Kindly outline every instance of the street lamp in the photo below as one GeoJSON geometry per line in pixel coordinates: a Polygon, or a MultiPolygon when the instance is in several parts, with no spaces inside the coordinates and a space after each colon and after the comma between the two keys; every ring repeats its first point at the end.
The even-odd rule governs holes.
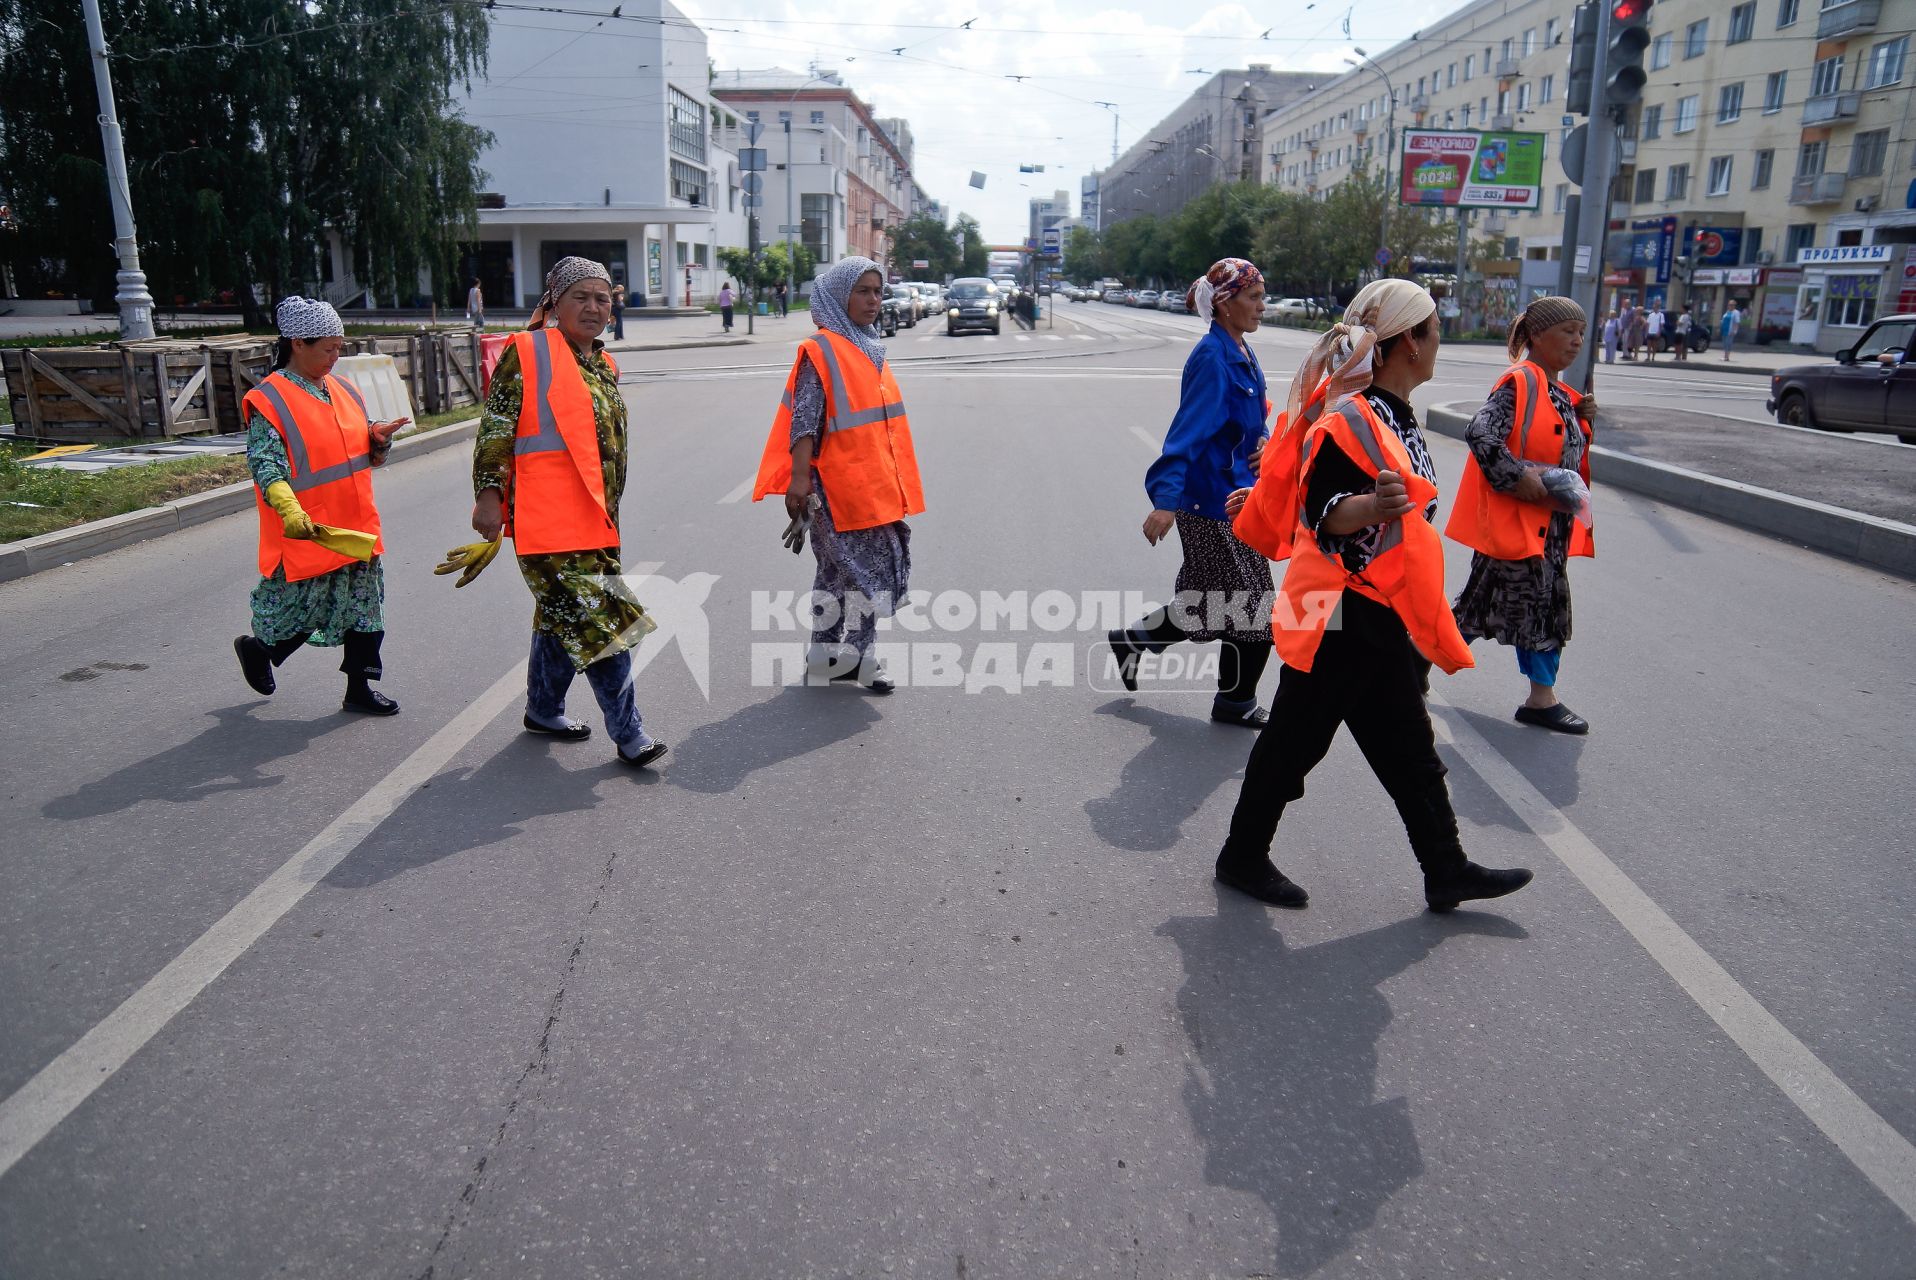
{"type": "MultiPolygon", "coordinates": [[[[1397,182],[1394,165],[1395,127],[1394,123],[1395,91],[1389,76],[1359,47],[1354,47],[1355,53],[1363,60],[1362,64],[1380,77],[1386,89],[1388,107],[1387,118],[1387,148],[1385,172],[1386,182],[1380,224],[1380,252],[1388,252],[1388,231],[1392,198],[1397,182]]],[[[1359,62],[1347,57],[1342,60],[1353,68],[1360,67],[1359,62]]],[[[1384,264],[1379,264],[1380,276],[1385,270],[1384,264]]]]}

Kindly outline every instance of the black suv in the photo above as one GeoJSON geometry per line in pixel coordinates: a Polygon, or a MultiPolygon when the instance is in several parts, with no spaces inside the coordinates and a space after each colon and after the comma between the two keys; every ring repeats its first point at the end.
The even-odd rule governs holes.
{"type": "Polygon", "coordinates": [[[1003,308],[1007,299],[993,282],[984,278],[959,278],[953,282],[947,293],[946,312],[948,334],[955,335],[967,329],[983,329],[995,334],[1001,333],[1003,308]]]}

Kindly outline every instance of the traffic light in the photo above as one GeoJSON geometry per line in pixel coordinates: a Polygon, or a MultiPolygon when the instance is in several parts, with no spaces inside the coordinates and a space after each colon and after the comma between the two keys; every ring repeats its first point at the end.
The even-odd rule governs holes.
{"type": "Polygon", "coordinates": [[[1643,67],[1644,56],[1650,43],[1648,28],[1652,0],[1610,0],[1609,42],[1605,66],[1605,103],[1614,107],[1628,106],[1639,100],[1647,77],[1643,67]]]}
{"type": "Polygon", "coordinates": [[[1566,111],[1587,117],[1590,113],[1594,71],[1597,50],[1598,12],[1593,2],[1577,5],[1574,11],[1566,97],[1566,111]]]}

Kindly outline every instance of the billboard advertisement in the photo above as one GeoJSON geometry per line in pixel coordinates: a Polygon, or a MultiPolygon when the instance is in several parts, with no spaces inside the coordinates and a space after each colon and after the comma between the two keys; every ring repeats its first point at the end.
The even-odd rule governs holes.
{"type": "Polygon", "coordinates": [[[1410,206],[1529,209],[1541,207],[1546,135],[1532,132],[1408,129],[1403,131],[1400,204],[1410,206]]]}

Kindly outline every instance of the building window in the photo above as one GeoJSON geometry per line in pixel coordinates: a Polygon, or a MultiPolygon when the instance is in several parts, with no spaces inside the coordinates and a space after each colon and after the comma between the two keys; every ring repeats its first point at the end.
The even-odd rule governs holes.
{"type": "Polygon", "coordinates": [[[1671,64],[1673,53],[1674,33],[1664,33],[1654,37],[1650,48],[1649,69],[1654,70],[1666,68],[1671,64]]]}
{"type": "Polygon", "coordinates": [[[1707,196],[1725,196],[1729,195],[1732,177],[1733,157],[1727,156],[1721,156],[1710,159],[1708,174],[1707,196]]]}
{"type": "Polygon", "coordinates": [[[1448,65],[1446,73],[1446,88],[1454,88],[1457,82],[1457,66],[1454,62],[1448,65]]]}
{"type": "Polygon", "coordinates": [[[1464,60],[1463,69],[1463,79],[1467,82],[1473,78],[1475,65],[1475,55],[1467,55],[1464,60]]]}
{"type": "Polygon", "coordinates": [[[1795,177],[1800,178],[1813,177],[1823,174],[1827,143],[1823,141],[1804,142],[1800,147],[1795,177]]]}
{"type": "Polygon", "coordinates": [[[1778,12],[1776,25],[1780,29],[1794,25],[1798,18],[1800,0],[1779,0],[1778,12]]]}
{"type": "Polygon", "coordinates": [[[1461,127],[1466,128],[1470,128],[1472,107],[1466,103],[1461,109],[1461,127]]]}
{"type": "Polygon", "coordinates": [[[1670,201],[1686,200],[1690,168],[1688,164],[1671,165],[1667,170],[1665,200],[1670,201]]]}
{"type": "Polygon", "coordinates": [[[1553,47],[1559,42],[1561,25],[1560,19],[1553,17],[1546,20],[1544,42],[1546,47],[1553,47]]]}
{"type": "Polygon", "coordinates": [[[1731,124],[1741,118],[1744,87],[1742,81],[1734,84],[1722,86],[1719,93],[1719,102],[1717,124],[1731,124]]]}
{"type": "Polygon", "coordinates": [[[813,125],[823,125],[826,123],[825,118],[825,112],[822,110],[811,110],[809,117],[809,122],[813,125]]]}
{"type": "Polygon", "coordinates": [[[1661,104],[1647,105],[1642,108],[1640,120],[1640,135],[1643,140],[1653,140],[1660,137],[1663,108],[1661,104]]]}
{"type": "Polygon", "coordinates": [[[1549,103],[1554,100],[1555,94],[1554,75],[1545,75],[1540,82],[1539,101],[1543,103],[1549,103]]]}
{"type": "Polygon", "coordinates": [[[747,110],[745,113],[746,120],[757,123],[760,119],[760,112],[757,110],[747,110]]]}
{"type": "Polygon", "coordinates": [[[1560,214],[1564,212],[1568,191],[1568,184],[1560,183],[1555,185],[1554,192],[1554,212],[1560,214]]]}
{"type": "Polygon", "coordinates": [[[1510,61],[1514,59],[1515,45],[1515,38],[1507,38],[1502,41],[1500,46],[1501,60],[1510,61]]]}
{"type": "Polygon", "coordinates": [[[1862,328],[1869,325],[1875,316],[1877,290],[1880,274],[1863,275],[1832,275],[1827,280],[1824,323],[1833,326],[1862,328]]]}
{"type": "Polygon", "coordinates": [[[1853,140],[1849,173],[1853,177],[1868,177],[1881,175],[1884,169],[1889,131],[1886,129],[1857,133],[1853,140]]]}
{"type": "Polygon", "coordinates": [[[1634,204],[1649,204],[1655,202],[1655,193],[1657,173],[1656,169],[1643,169],[1636,173],[1634,204]]]}
{"type": "Polygon", "coordinates": [[[671,194],[673,198],[684,200],[691,204],[702,205],[707,202],[706,189],[709,177],[705,170],[687,162],[676,158],[671,161],[671,194]]]}
{"type": "Polygon", "coordinates": [[[1685,59],[1689,60],[1704,56],[1707,46],[1709,21],[1707,18],[1689,24],[1685,30],[1685,59]]]}
{"type": "Polygon", "coordinates": [[[1910,37],[1904,36],[1891,41],[1875,45],[1871,51],[1866,72],[1864,89],[1874,89],[1898,83],[1902,78],[1910,37]]]}
{"type": "Polygon", "coordinates": [[[669,142],[671,153],[701,164],[706,157],[705,116],[703,105],[676,88],[668,87],[669,142]]]}
{"type": "Polygon", "coordinates": [[[1697,126],[1699,115],[1700,95],[1692,95],[1678,99],[1673,132],[1679,134],[1693,131],[1697,126]]]}
{"type": "Polygon", "coordinates": [[[1526,111],[1530,109],[1532,88],[1531,84],[1527,81],[1518,85],[1516,106],[1518,111],[1526,111]]]}
{"type": "Polygon", "coordinates": [[[1763,231],[1762,227],[1745,227],[1743,239],[1741,262],[1746,265],[1759,261],[1762,253],[1763,231]]]}
{"type": "Polygon", "coordinates": [[[1811,93],[1813,97],[1834,94],[1841,91],[1844,56],[1838,54],[1815,63],[1811,93]]]}
{"type": "Polygon", "coordinates": [[[1533,55],[1536,50],[1536,28],[1528,28],[1522,32],[1522,57],[1527,58],[1533,55]]]}
{"type": "Polygon", "coordinates": [[[1792,224],[1786,228],[1786,241],[1785,262],[1794,263],[1800,251],[1814,245],[1816,228],[1815,223],[1809,224],[1792,224]]]}
{"type": "Polygon", "coordinates": [[[1751,186],[1753,190],[1767,189],[1770,185],[1773,171],[1775,153],[1773,149],[1761,149],[1754,154],[1754,168],[1751,186]]]}
{"type": "Polygon", "coordinates": [[[1731,9],[1728,35],[1726,43],[1732,45],[1753,39],[1756,10],[1755,0],[1749,0],[1731,9]]]}
{"type": "Polygon", "coordinates": [[[1787,72],[1779,71],[1768,74],[1766,82],[1763,110],[1765,114],[1773,114],[1781,111],[1784,105],[1786,88],[1787,72]]]}

